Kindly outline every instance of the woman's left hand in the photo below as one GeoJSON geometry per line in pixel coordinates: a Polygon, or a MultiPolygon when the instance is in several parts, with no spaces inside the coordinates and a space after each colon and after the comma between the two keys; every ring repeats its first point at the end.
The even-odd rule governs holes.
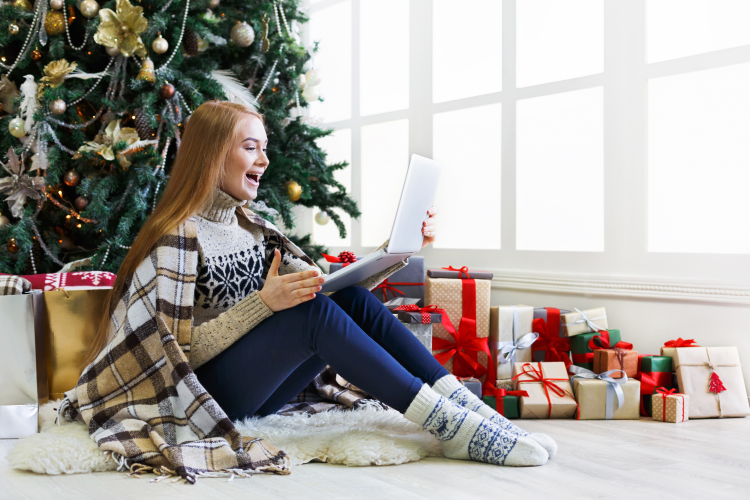
{"type": "Polygon", "coordinates": [[[434,217],[438,212],[438,208],[433,207],[428,210],[428,218],[423,222],[423,226],[422,230],[423,238],[422,248],[423,248],[431,244],[435,241],[437,231],[436,228],[434,217]]]}

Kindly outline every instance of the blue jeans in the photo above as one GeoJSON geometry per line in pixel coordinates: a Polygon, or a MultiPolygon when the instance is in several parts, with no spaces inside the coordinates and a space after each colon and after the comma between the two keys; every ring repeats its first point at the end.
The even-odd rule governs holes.
{"type": "Polygon", "coordinates": [[[431,385],[448,373],[422,344],[365,288],[353,286],[328,296],[318,293],[314,299],[277,313],[262,322],[220,354],[195,371],[200,382],[228,415],[232,419],[273,414],[290,401],[328,365],[348,381],[400,412],[405,412],[425,381],[431,385]]]}

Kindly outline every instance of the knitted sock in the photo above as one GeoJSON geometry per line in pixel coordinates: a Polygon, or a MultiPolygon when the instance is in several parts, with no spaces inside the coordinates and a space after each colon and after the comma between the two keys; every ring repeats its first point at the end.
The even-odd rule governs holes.
{"type": "Polygon", "coordinates": [[[476,414],[445,399],[425,384],[410,405],[404,415],[409,420],[416,423],[429,432],[440,441],[446,457],[455,459],[479,461],[498,465],[521,466],[543,465],[548,460],[548,454],[539,444],[528,438],[510,434],[476,414]]]}
{"type": "Polygon", "coordinates": [[[440,379],[433,385],[433,389],[439,394],[456,404],[474,412],[496,425],[508,433],[522,437],[530,438],[540,444],[548,453],[550,458],[553,458],[557,451],[557,444],[551,437],[545,434],[537,433],[527,433],[491,408],[467,389],[452,375],[446,375],[440,379]]]}

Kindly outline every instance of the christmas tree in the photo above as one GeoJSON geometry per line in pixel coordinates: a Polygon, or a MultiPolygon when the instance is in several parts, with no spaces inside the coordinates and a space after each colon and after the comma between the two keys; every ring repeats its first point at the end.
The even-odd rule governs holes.
{"type": "MultiPolygon", "coordinates": [[[[332,175],[347,164],[325,165],[325,154],[314,141],[331,133],[315,126],[304,112],[308,102],[317,99],[318,74],[310,66],[311,51],[302,46],[297,27],[306,20],[296,0],[144,0],[134,5],[128,0],[108,1],[101,6],[93,0],[15,0],[0,7],[1,124],[0,156],[4,167],[0,172],[0,273],[38,273],[59,271],[64,264],[85,259],[83,268],[115,271],[162,193],[184,129],[193,109],[212,98],[251,104],[265,115],[271,165],[258,191],[260,201],[250,207],[275,222],[294,228],[293,211],[295,203],[327,212],[344,237],[345,226],[333,208],[339,208],[354,217],[360,216],[356,204],[332,175]]],[[[319,255],[320,248],[311,246],[309,234],[297,240],[310,255],[319,255]]]]}

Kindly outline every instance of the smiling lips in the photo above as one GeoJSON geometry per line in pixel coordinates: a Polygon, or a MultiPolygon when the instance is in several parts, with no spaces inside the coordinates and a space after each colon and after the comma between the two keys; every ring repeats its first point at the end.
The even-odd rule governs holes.
{"type": "Polygon", "coordinates": [[[259,184],[260,178],[262,174],[252,173],[246,173],[246,178],[250,184],[257,187],[259,184]]]}

